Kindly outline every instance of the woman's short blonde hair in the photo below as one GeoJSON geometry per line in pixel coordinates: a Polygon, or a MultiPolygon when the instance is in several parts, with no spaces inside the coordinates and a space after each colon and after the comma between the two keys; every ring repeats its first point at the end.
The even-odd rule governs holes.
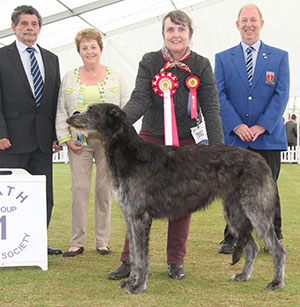
{"type": "Polygon", "coordinates": [[[80,49],[80,44],[83,39],[90,40],[96,40],[102,52],[103,47],[103,43],[101,33],[98,31],[92,28],[86,28],[88,29],[84,29],[78,32],[75,38],[75,42],[78,53],[80,49]]]}

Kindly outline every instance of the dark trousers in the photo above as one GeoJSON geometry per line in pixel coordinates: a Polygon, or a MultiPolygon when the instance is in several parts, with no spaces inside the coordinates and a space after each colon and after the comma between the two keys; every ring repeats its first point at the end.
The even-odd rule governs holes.
{"type": "MultiPolygon", "coordinates": [[[[277,184],[277,180],[279,176],[281,165],[281,152],[278,150],[260,150],[251,148],[247,148],[250,150],[258,153],[265,159],[271,170],[273,179],[277,184]]],[[[281,211],[279,194],[278,193],[278,198],[276,202],[276,210],[275,214],[274,223],[275,232],[278,238],[278,239],[282,239],[281,223],[281,211]]],[[[232,235],[230,234],[228,230],[228,226],[226,225],[224,232],[224,236],[225,240],[226,241],[230,243],[234,239],[232,235]]]]}
{"type": "Polygon", "coordinates": [[[34,151],[30,153],[14,154],[6,153],[1,151],[0,158],[0,168],[19,168],[24,169],[33,175],[46,175],[46,187],[47,209],[47,228],[50,222],[52,212],[53,204],[53,197],[52,174],[52,153],[43,153],[39,148],[34,151]]]}
{"type": "MultiPolygon", "coordinates": [[[[187,241],[191,219],[191,215],[187,215],[189,216],[179,219],[173,220],[169,220],[168,230],[167,253],[167,264],[184,264],[184,258],[186,253],[186,249],[187,241]]],[[[139,134],[143,139],[145,141],[151,143],[162,145],[164,144],[164,137],[162,136],[156,135],[147,130],[145,126],[143,125],[139,134]]],[[[128,239],[126,234],[125,244],[121,256],[121,261],[129,262],[129,244],[128,239]]],[[[179,139],[180,147],[191,145],[195,145],[194,138],[191,136],[185,138],[179,139]]]]}

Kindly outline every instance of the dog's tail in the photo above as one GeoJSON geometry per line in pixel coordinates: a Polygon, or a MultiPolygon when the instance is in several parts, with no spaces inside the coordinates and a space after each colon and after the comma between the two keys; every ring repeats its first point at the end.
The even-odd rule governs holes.
{"type": "Polygon", "coordinates": [[[243,224],[237,238],[237,244],[234,250],[232,257],[232,265],[236,264],[240,259],[242,255],[243,251],[243,250],[249,241],[251,237],[251,235],[253,228],[249,219],[247,218],[243,224]]]}

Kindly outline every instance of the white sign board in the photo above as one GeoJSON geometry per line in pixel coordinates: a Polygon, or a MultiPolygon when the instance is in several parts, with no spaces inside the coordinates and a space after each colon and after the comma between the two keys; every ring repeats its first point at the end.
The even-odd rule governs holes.
{"type": "Polygon", "coordinates": [[[0,267],[25,266],[39,266],[44,270],[48,270],[46,207],[46,176],[42,175],[31,175],[26,171],[22,169],[6,169],[0,168],[0,267]]]}

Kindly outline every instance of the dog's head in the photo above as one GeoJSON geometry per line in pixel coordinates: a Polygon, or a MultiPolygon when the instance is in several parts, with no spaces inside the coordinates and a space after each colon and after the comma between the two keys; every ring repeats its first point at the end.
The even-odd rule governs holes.
{"type": "Polygon", "coordinates": [[[87,110],[83,113],[74,115],[67,119],[67,123],[73,127],[80,130],[86,134],[90,131],[97,131],[104,136],[111,136],[117,132],[121,128],[122,124],[126,122],[126,116],[124,112],[117,106],[113,104],[103,103],[98,103],[89,105],[87,110]]]}

